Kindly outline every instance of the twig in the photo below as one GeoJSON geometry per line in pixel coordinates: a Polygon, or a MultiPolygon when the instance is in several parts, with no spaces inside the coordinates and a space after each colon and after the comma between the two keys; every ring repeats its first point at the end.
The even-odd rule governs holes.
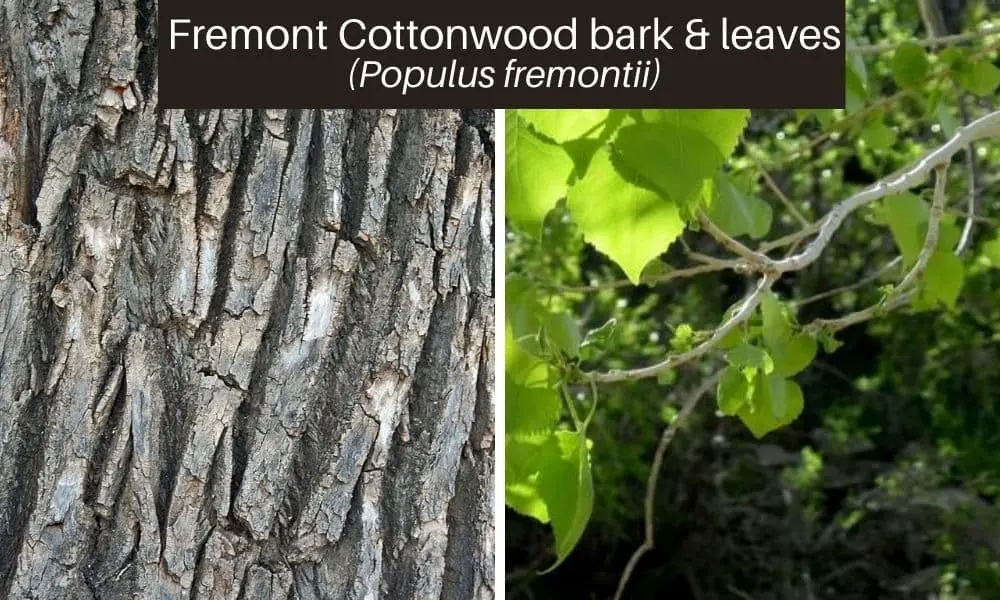
{"type": "Polygon", "coordinates": [[[758,247],[758,252],[766,253],[781,247],[798,244],[804,239],[817,233],[820,229],[822,222],[818,221],[809,224],[800,230],[771,241],[763,243],[758,247]]]}
{"type": "Polygon", "coordinates": [[[936,250],[939,234],[940,224],[946,197],[945,193],[947,162],[936,168],[934,197],[928,222],[928,230],[921,250],[914,265],[904,277],[893,293],[879,303],[836,319],[820,319],[809,324],[806,329],[814,332],[824,328],[834,333],[845,328],[871,319],[884,313],[909,303],[918,292],[913,286],[922,275],[932,254],[936,250]]]}
{"type": "Polygon", "coordinates": [[[752,596],[736,588],[732,584],[727,584],[726,589],[733,594],[737,596],[742,600],[754,600],[752,596]]]}
{"type": "Polygon", "coordinates": [[[902,43],[912,43],[925,48],[955,45],[992,35],[1000,34],[1000,23],[983,27],[975,31],[965,33],[918,40],[905,40],[901,42],[895,42],[872,45],[867,45],[848,48],[848,51],[866,55],[872,55],[896,50],[902,43]]]}
{"type": "Polygon", "coordinates": [[[778,198],[793,217],[803,225],[803,227],[807,227],[810,223],[808,219],[799,211],[787,196],[780,188],[770,174],[749,152],[748,155],[755,164],[765,180],[768,186],[778,198]]]}
{"type": "Polygon", "coordinates": [[[792,303],[799,307],[822,300],[829,297],[842,293],[855,290],[865,286],[874,281],[893,269],[901,263],[902,258],[898,256],[880,268],[861,279],[851,284],[828,290],[814,295],[801,300],[793,300],[792,303]]]}
{"type": "MultiPolygon", "coordinates": [[[[730,269],[739,268],[740,261],[730,260],[714,259],[711,264],[703,264],[687,268],[672,270],[665,273],[641,280],[639,285],[655,285],[665,283],[677,279],[691,277],[707,273],[730,269]]],[[[565,292],[570,293],[577,292],[584,293],[636,286],[630,279],[620,279],[588,285],[573,286],[569,285],[561,285],[538,281],[535,283],[540,287],[557,292],[565,292]]]]}
{"type": "Polygon", "coordinates": [[[923,245],[913,266],[899,285],[899,290],[906,291],[922,276],[932,255],[937,248],[941,219],[946,198],[947,162],[936,168],[934,195],[928,222],[928,228],[923,245]]]}
{"type": "Polygon", "coordinates": [[[989,224],[992,225],[1000,225],[1000,219],[990,217],[978,214],[970,215],[967,211],[951,209],[946,209],[944,213],[970,219],[976,222],[989,224]]]}
{"type": "Polygon", "coordinates": [[[614,600],[620,600],[628,581],[643,554],[654,548],[655,502],[656,491],[658,480],[666,450],[681,427],[693,412],[702,397],[717,384],[722,372],[721,369],[703,382],[685,399],[677,416],[663,431],[652,462],[647,480],[644,504],[644,540],[631,556],[621,575],[614,600]]]}
{"type": "MultiPolygon", "coordinates": [[[[976,148],[974,143],[970,143],[966,149],[966,160],[968,171],[968,186],[967,213],[961,236],[955,251],[956,255],[960,255],[965,252],[972,243],[972,232],[977,216],[977,192],[979,176],[976,157],[976,148]]],[[[968,95],[964,93],[959,100],[959,106],[963,125],[969,122],[969,112],[966,104],[968,95]]]]}
{"type": "Polygon", "coordinates": [[[701,227],[704,230],[725,248],[744,259],[753,267],[762,270],[773,262],[770,258],[747,247],[737,240],[726,233],[720,228],[712,222],[704,211],[699,210],[697,216],[701,227]]]}
{"type": "Polygon", "coordinates": [[[834,333],[877,317],[887,312],[905,305],[916,295],[915,291],[910,290],[879,303],[841,317],[832,319],[817,319],[804,327],[805,331],[815,332],[824,329],[834,333]]]}
{"type": "Polygon", "coordinates": [[[623,370],[613,370],[606,372],[589,372],[582,374],[585,380],[604,383],[639,379],[656,376],[664,371],[678,366],[704,355],[734,329],[749,318],[761,301],[763,296],[777,280],[777,276],[768,274],[761,278],[753,292],[744,299],[731,317],[715,329],[710,337],[686,352],[670,355],[660,362],[645,367],[623,370]]]}

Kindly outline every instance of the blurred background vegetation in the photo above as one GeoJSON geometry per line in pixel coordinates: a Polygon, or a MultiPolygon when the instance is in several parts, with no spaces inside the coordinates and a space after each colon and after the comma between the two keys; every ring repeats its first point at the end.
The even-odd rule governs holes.
{"type": "MultiPolygon", "coordinates": [[[[797,378],[805,393],[806,410],[794,424],[756,441],[737,419],[717,417],[712,396],[705,399],[668,449],[656,492],[656,548],[641,558],[624,598],[759,599],[1000,599],[1000,259],[997,255],[1000,219],[1000,143],[978,143],[971,157],[960,154],[951,168],[951,213],[963,224],[973,174],[978,209],[962,295],[956,310],[915,313],[900,311],[838,334],[842,347],[823,355],[797,378]]],[[[756,111],[730,168],[750,176],[758,196],[772,202],[775,216],[774,237],[797,230],[796,217],[766,182],[765,172],[807,220],[820,218],[837,201],[906,165],[927,149],[942,144],[958,125],[999,107],[995,95],[974,96],[948,80],[929,81],[917,91],[898,90],[891,73],[892,48],[864,55],[869,87],[861,110],[808,113],[789,111],[756,111]]],[[[538,575],[552,560],[549,528],[508,510],[506,524],[507,598],[611,598],[627,560],[643,539],[643,499],[652,456],[664,426],[675,416],[680,399],[717,368],[709,359],[669,374],[667,387],[652,380],[601,386],[599,408],[592,425],[595,509],[583,539],[566,562],[551,574],[538,575]]],[[[609,349],[594,363],[604,368],[645,365],[662,357],[678,323],[709,330],[746,290],[747,282],[734,274],[706,275],[655,286],[610,286],[624,276],[582,241],[566,211],[551,212],[541,242],[507,232],[507,272],[568,287],[596,288],[557,294],[589,330],[614,317],[620,323],[609,349]]],[[[775,288],[785,299],[797,301],[800,322],[847,313],[877,301],[884,281],[871,276],[897,254],[890,234],[867,215],[855,215],[842,227],[820,261],[775,288]]],[[[858,45],[888,45],[927,37],[915,0],[848,1],[848,37],[858,45]]],[[[995,2],[940,1],[949,34],[1000,25],[995,2]]],[[[999,65],[1000,34],[963,41],[962,49],[999,65]]],[[[667,264],[682,264],[684,255],[676,247],[662,257],[667,264]]],[[[688,233],[684,239],[695,248],[704,236],[688,233]]]]}

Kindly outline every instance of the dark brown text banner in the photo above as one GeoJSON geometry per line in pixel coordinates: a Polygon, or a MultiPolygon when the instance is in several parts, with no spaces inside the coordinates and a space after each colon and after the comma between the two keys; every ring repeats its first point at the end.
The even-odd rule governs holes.
{"type": "Polygon", "coordinates": [[[634,107],[639,108],[836,108],[844,105],[845,47],[843,0],[704,0],[687,4],[660,3],[659,14],[650,15],[648,3],[630,2],[544,4],[522,0],[472,3],[443,0],[416,3],[381,0],[366,3],[254,0],[160,0],[158,18],[159,102],[165,108],[318,108],[322,107],[415,108],[467,107],[578,108],[634,107]]]}

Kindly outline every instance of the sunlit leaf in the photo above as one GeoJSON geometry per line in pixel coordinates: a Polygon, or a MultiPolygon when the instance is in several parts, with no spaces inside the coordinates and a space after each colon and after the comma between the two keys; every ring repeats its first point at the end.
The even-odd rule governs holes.
{"type": "Polygon", "coordinates": [[[526,234],[536,237],[540,235],[543,221],[546,215],[566,193],[568,180],[573,168],[573,161],[564,149],[544,140],[533,132],[526,121],[519,116],[517,111],[506,111],[506,147],[505,151],[506,165],[506,217],[526,234]]]}
{"type": "Polygon", "coordinates": [[[595,154],[585,176],[571,187],[568,196],[568,205],[575,221],[586,240],[618,264],[633,283],[638,283],[642,271],[646,264],[661,253],[680,235],[684,228],[677,206],[655,192],[626,181],[616,169],[609,151],[600,148],[595,154]]]}

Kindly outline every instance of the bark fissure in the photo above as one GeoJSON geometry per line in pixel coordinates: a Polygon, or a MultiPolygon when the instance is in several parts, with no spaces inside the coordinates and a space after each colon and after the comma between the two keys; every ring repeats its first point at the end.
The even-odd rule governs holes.
{"type": "Polygon", "coordinates": [[[228,283],[229,279],[228,275],[233,267],[233,247],[244,204],[244,197],[251,167],[256,158],[264,132],[263,118],[259,111],[254,111],[250,123],[248,135],[244,136],[244,143],[240,149],[235,167],[228,205],[225,212],[223,228],[220,241],[220,250],[215,274],[221,283],[215,287],[209,304],[207,316],[204,323],[210,326],[211,335],[215,335],[225,299],[229,291],[228,283]]]}
{"type": "Polygon", "coordinates": [[[306,110],[164,110],[156,105],[155,2],[112,3],[65,0],[51,16],[44,7],[0,0],[0,288],[0,412],[7,416],[0,424],[0,595],[13,598],[347,598],[492,598],[492,361],[493,259],[492,125],[488,111],[306,110]]]}

